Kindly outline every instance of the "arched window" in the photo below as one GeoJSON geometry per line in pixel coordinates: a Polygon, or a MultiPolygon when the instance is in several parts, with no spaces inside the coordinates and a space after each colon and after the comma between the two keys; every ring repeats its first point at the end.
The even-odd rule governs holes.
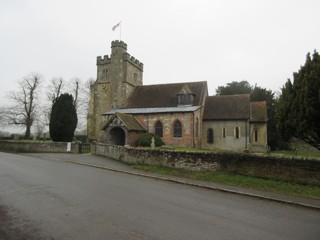
{"type": "Polygon", "coordinates": [[[258,135],[259,137],[258,133],[258,129],[254,129],[254,138],[255,142],[258,142],[258,135]]]}
{"type": "Polygon", "coordinates": [[[155,126],[155,134],[159,136],[159,137],[163,137],[163,126],[161,122],[159,121],[158,120],[155,126]]]}
{"type": "Polygon", "coordinates": [[[214,134],[213,129],[209,128],[207,131],[207,143],[213,143],[214,141],[214,134]]]}
{"type": "Polygon", "coordinates": [[[196,119],[196,129],[195,132],[196,130],[195,134],[197,138],[199,135],[199,121],[197,117],[196,119]]]}
{"type": "Polygon", "coordinates": [[[174,137],[179,138],[183,137],[182,136],[182,126],[180,121],[178,119],[176,122],[175,120],[174,127],[174,137]]]}
{"type": "Polygon", "coordinates": [[[240,128],[239,127],[235,127],[235,138],[238,139],[240,138],[240,128]]]}

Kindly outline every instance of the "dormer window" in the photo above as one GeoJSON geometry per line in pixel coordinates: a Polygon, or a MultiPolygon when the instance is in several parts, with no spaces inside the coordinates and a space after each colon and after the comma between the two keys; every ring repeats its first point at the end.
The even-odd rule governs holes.
{"type": "Polygon", "coordinates": [[[178,106],[189,106],[193,105],[194,96],[195,96],[190,90],[188,86],[184,86],[177,95],[178,99],[178,106]]]}
{"type": "Polygon", "coordinates": [[[193,94],[178,94],[178,105],[192,105],[193,103],[193,94]]]}

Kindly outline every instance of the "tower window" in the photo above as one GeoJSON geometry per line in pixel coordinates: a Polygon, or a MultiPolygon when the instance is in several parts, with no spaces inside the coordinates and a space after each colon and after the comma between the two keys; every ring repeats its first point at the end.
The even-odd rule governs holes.
{"type": "Polygon", "coordinates": [[[159,137],[163,137],[163,126],[161,122],[159,121],[158,120],[155,126],[155,134],[159,136],[159,137]]]}
{"type": "Polygon", "coordinates": [[[183,137],[182,136],[182,126],[180,121],[178,119],[174,124],[174,137],[179,138],[183,137]]]}
{"type": "Polygon", "coordinates": [[[108,78],[108,70],[103,70],[103,76],[104,78],[108,78]]]}
{"type": "Polygon", "coordinates": [[[222,137],[225,138],[226,138],[226,129],[224,127],[222,130],[222,137]]]}
{"type": "Polygon", "coordinates": [[[138,82],[137,81],[137,73],[134,73],[133,76],[134,83],[138,82]]]}
{"type": "Polygon", "coordinates": [[[207,143],[213,143],[214,141],[214,133],[213,129],[209,128],[207,131],[207,143]]]}

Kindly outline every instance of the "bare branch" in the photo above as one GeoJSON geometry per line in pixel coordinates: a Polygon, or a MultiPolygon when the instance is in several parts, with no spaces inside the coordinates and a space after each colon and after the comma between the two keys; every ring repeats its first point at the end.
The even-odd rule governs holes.
{"type": "Polygon", "coordinates": [[[26,125],[26,130],[25,137],[29,139],[30,135],[31,127],[35,118],[36,114],[36,109],[37,91],[38,87],[41,82],[42,76],[37,73],[33,73],[23,78],[19,83],[18,81],[19,88],[17,91],[13,91],[8,94],[8,98],[12,100],[13,105],[10,112],[7,115],[7,119],[9,124],[22,125],[26,125]]]}
{"type": "Polygon", "coordinates": [[[61,94],[64,88],[64,82],[63,78],[59,77],[61,78],[55,78],[51,79],[50,86],[49,84],[49,89],[47,94],[48,100],[52,102],[52,103],[56,101],[56,100],[61,94]]]}
{"type": "Polygon", "coordinates": [[[72,89],[71,89],[73,97],[74,97],[74,102],[73,102],[75,107],[78,113],[79,98],[78,100],[79,97],[79,94],[81,82],[81,80],[76,77],[72,80],[72,89]]]}

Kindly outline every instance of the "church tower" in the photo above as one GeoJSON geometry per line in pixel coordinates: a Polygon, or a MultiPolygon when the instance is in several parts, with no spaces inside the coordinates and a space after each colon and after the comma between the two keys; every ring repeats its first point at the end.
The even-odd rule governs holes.
{"type": "Polygon", "coordinates": [[[122,41],[112,41],[111,46],[111,56],[106,55],[103,57],[97,57],[97,79],[91,88],[89,108],[89,112],[87,122],[87,130],[88,138],[92,140],[99,140],[103,121],[102,113],[109,111],[116,108],[121,108],[133,90],[135,86],[142,86],[143,68],[143,64],[129,54],[127,52],[127,44],[122,41]]]}

